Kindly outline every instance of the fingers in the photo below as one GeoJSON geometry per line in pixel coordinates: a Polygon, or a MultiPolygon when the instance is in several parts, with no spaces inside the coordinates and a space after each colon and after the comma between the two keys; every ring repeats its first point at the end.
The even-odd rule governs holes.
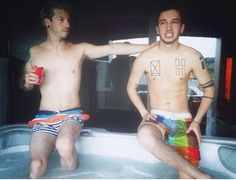
{"type": "Polygon", "coordinates": [[[191,130],[190,126],[186,131],[186,133],[189,133],[191,130]]]}
{"type": "Polygon", "coordinates": [[[200,145],[201,139],[201,133],[196,133],[197,138],[198,142],[199,146],[200,145]]]}
{"type": "Polygon", "coordinates": [[[194,132],[197,138],[198,143],[200,146],[201,138],[201,133],[200,128],[195,126],[191,124],[187,130],[186,129],[186,133],[190,133],[192,130],[194,132]]]}
{"type": "Polygon", "coordinates": [[[28,87],[28,85],[33,85],[38,84],[38,80],[39,78],[37,74],[35,74],[35,68],[34,70],[33,68],[29,70],[25,75],[25,83],[28,87]]]}
{"type": "Polygon", "coordinates": [[[201,139],[200,135],[198,134],[200,133],[195,133],[198,141],[199,146],[200,145],[201,139]]]}
{"type": "Polygon", "coordinates": [[[196,123],[196,121],[191,122],[194,123],[190,125],[192,125],[193,128],[194,126],[193,130],[195,133],[197,137],[199,145],[200,145],[201,139],[201,135],[200,124],[198,123],[196,123]]]}
{"type": "Polygon", "coordinates": [[[147,114],[143,117],[143,119],[148,121],[152,120],[156,120],[155,116],[152,114],[149,113],[147,114]]]}

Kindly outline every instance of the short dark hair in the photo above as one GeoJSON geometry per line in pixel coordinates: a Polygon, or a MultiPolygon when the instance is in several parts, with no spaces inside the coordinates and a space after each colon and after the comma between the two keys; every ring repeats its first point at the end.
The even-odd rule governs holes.
{"type": "Polygon", "coordinates": [[[168,0],[167,2],[160,5],[159,8],[156,13],[156,25],[158,22],[159,17],[162,12],[170,10],[174,10],[178,11],[180,16],[182,24],[184,21],[184,17],[182,8],[180,6],[182,5],[180,4],[175,3],[171,2],[173,3],[168,3],[168,0]]]}
{"type": "Polygon", "coordinates": [[[68,1],[64,0],[48,0],[45,5],[41,8],[40,15],[42,21],[46,18],[51,19],[54,15],[54,11],[55,9],[59,9],[67,11],[69,13],[71,13],[71,7],[68,1]]]}

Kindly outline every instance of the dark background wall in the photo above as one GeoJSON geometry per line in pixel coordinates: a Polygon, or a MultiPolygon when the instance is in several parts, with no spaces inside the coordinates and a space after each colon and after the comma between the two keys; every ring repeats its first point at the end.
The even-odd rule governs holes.
{"type": "MultiPolygon", "coordinates": [[[[218,95],[217,112],[214,117],[220,119],[226,116],[229,123],[235,125],[236,123],[230,116],[234,109],[236,111],[236,103],[235,56],[235,31],[236,33],[235,23],[236,11],[232,1],[228,0],[223,1],[205,0],[125,0],[69,0],[73,6],[72,23],[72,31],[69,40],[76,43],[84,41],[96,44],[107,44],[109,40],[124,38],[149,37],[151,42],[155,36],[155,18],[154,13],[165,3],[174,3],[179,4],[184,11],[186,27],[184,35],[213,37],[222,38],[221,60],[221,64],[219,72],[220,79],[217,83],[219,93],[218,95]],[[231,97],[230,102],[226,102],[224,98],[224,93],[225,65],[226,57],[233,57],[233,67],[231,97]]],[[[45,38],[39,15],[40,8],[44,4],[45,0],[10,0],[6,1],[2,1],[1,10],[0,47],[0,57],[8,59],[7,66],[1,58],[1,67],[5,67],[4,75],[1,74],[2,79],[7,77],[7,84],[4,80],[0,82],[0,86],[2,97],[8,97],[5,100],[1,98],[0,108],[4,110],[1,115],[8,119],[2,121],[9,123],[27,122],[37,111],[40,95],[37,88],[34,91],[27,93],[21,90],[18,85],[18,81],[20,73],[28,54],[28,49],[33,45],[41,41],[45,38]]],[[[98,117],[93,126],[98,125],[102,121],[107,121],[106,111],[105,113],[98,112],[97,100],[99,95],[95,93],[96,87],[95,79],[98,68],[106,68],[102,64],[93,63],[84,63],[82,89],[82,102],[87,110],[98,117]]],[[[120,119],[137,117],[137,114],[130,114],[130,109],[120,119]]],[[[131,108],[132,112],[136,110],[131,108]]]]}

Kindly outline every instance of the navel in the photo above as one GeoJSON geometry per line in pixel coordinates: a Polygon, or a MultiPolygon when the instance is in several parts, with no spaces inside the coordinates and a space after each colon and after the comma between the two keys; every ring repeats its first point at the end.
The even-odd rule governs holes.
{"type": "Polygon", "coordinates": [[[166,105],[170,105],[171,103],[170,102],[166,102],[166,105]]]}

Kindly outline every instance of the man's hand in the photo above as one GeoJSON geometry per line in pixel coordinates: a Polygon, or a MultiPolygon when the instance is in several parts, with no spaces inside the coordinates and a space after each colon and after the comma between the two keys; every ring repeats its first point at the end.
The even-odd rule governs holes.
{"type": "Polygon", "coordinates": [[[28,70],[25,74],[24,76],[25,82],[24,86],[27,88],[31,89],[34,85],[38,85],[38,82],[39,78],[37,74],[36,75],[36,71],[34,67],[33,68],[28,70]]]}
{"type": "Polygon", "coordinates": [[[194,121],[193,120],[186,132],[187,133],[191,132],[192,131],[196,134],[198,141],[198,142],[200,146],[201,139],[201,135],[200,124],[198,122],[194,121]]]}
{"type": "Polygon", "coordinates": [[[156,121],[155,115],[150,113],[148,113],[143,116],[143,120],[151,121],[152,120],[156,121]]]}

